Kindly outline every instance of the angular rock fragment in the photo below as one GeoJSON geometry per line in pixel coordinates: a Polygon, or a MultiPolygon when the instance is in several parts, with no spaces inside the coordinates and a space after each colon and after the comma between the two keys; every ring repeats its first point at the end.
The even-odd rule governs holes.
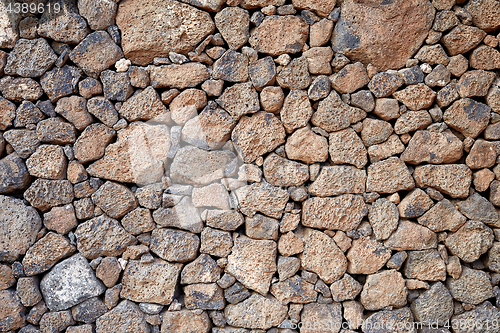
{"type": "Polygon", "coordinates": [[[53,65],[57,58],[57,56],[51,48],[46,40],[42,38],[34,39],[33,40],[21,39],[17,42],[14,48],[9,55],[3,72],[8,75],[18,75],[24,77],[40,77],[53,65]]]}
{"type": "Polygon", "coordinates": [[[234,326],[265,330],[278,325],[284,320],[287,314],[287,306],[283,305],[274,298],[272,297],[267,298],[257,294],[255,294],[241,303],[235,305],[229,304],[224,311],[228,324],[234,326]]]}
{"type": "Polygon", "coordinates": [[[125,333],[129,332],[146,333],[150,333],[150,328],[146,321],[146,315],[142,312],[136,304],[127,300],[124,300],[113,309],[97,319],[96,324],[96,333],[103,333],[112,331],[118,333],[125,333]]]}
{"type": "Polygon", "coordinates": [[[407,290],[405,285],[405,281],[400,273],[395,270],[387,270],[376,274],[370,275],[367,278],[365,284],[361,293],[360,300],[366,310],[374,311],[375,310],[379,310],[389,306],[401,307],[407,304],[407,290]]]}
{"type": "Polygon", "coordinates": [[[310,70],[309,68],[310,64],[308,60],[304,55],[302,57],[294,59],[279,72],[277,76],[276,80],[279,86],[286,89],[296,90],[307,89],[311,82],[310,76],[309,74],[310,70]]]}
{"type": "Polygon", "coordinates": [[[406,149],[401,156],[401,159],[405,162],[411,164],[420,164],[424,162],[435,164],[445,164],[457,162],[462,157],[463,151],[463,143],[450,131],[445,131],[441,133],[426,131],[417,131],[411,139],[406,149]]]}
{"type": "Polygon", "coordinates": [[[66,204],[70,203],[74,198],[73,188],[70,182],[66,180],[55,180],[37,179],[24,193],[24,198],[33,206],[44,212],[55,206],[66,204]]]}
{"type": "Polygon", "coordinates": [[[327,161],[328,155],[328,140],[322,136],[316,134],[306,127],[304,127],[295,131],[292,135],[288,137],[285,146],[285,150],[288,158],[301,161],[310,164],[327,161]]]}
{"type": "Polygon", "coordinates": [[[208,69],[205,65],[195,62],[178,65],[156,66],[152,66],[150,70],[150,74],[151,86],[154,88],[172,88],[183,89],[189,87],[194,87],[206,80],[210,77],[208,69]]]}
{"type": "Polygon", "coordinates": [[[359,194],[365,191],[366,173],[364,170],[360,170],[351,166],[336,166],[326,167],[326,166],[322,168],[320,173],[314,182],[309,186],[309,192],[314,195],[322,197],[339,195],[340,194],[359,194]]]}
{"type": "Polygon", "coordinates": [[[92,194],[92,201],[98,206],[111,218],[122,218],[124,215],[137,207],[137,202],[133,193],[130,189],[123,185],[108,181],[92,194]]]}
{"type": "Polygon", "coordinates": [[[437,237],[435,233],[423,226],[406,220],[401,220],[397,229],[384,243],[386,247],[392,250],[404,251],[407,250],[424,250],[434,248],[437,246],[437,237]]]}
{"type": "Polygon", "coordinates": [[[403,161],[396,157],[391,157],[386,160],[374,163],[369,166],[367,171],[367,175],[366,189],[368,192],[391,193],[402,190],[410,190],[414,188],[415,183],[408,169],[403,161]]]}
{"type": "Polygon", "coordinates": [[[482,271],[477,270],[466,267],[462,267],[462,273],[458,279],[453,278],[449,278],[446,283],[449,291],[455,300],[475,305],[477,305],[489,298],[494,297],[492,286],[487,273],[482,271]]]}
{"type": "Polygon", "coordinates": [[[466,217],[462,215],[452,203],[448,199],[443,199],[435,205],[422,216],[418,218],[418,223],[425,226],[431,230],[435,232],[439,232],[447,230],[451,231],[455,231],[467,221],[466,217]]]}
{"type": "Polygon", "coordinates": [[[349,164],[353,165],[359,169],[366,165],[367,161],[367,152],[363,142],[352,128],[347,128],[337,132],[330,133],[329,138],[329,152],[332,162],[336,164],[349,164]]]}
{"type": "Polygon", "coordinates": [[[312,115],[311,121],[313,125],[320,127],[328,132],[339,131],[347,128],[351,124],[359,121],[366,117],[366,113],[360,109],[352,107],[344,103],[336,91],[332,91],[324,100],[320,101],[317,111],[312,115]]]}
{"type": "Polygon", "coordinates": [[[151,240],[150,249],[161,258],[169,261],[178,262],[184,262],[192,260],[195,258],[200,244],[200,238],[194,234],[173,229],[160,228],[152,231],[151,240]]]}
{"type": "Polygon", "coordinates": [[[450,164],[446,165],[426,165],[417,167],[414,172],[414,176],[416,185],[421,188],[424,187],[431,187],[454,198],[463,198],[467,197],[472,179],[472,172],[466,165],[458,164],[450,164]]]}
{"type": "Polygon", "coordinates": [[[1,300],[3,305],[0,311],[0,328],[3,331],[15,330],[22,327],[26,325],[26,318],[25,313],[26,309],[20,301],[19,297],[14,290],[9,289],[0,291],[0,302],[1,300]]]}
{"type": "Polygon", "coordinates": [[[11,193],[27,189],[30,185],[31,177],[27,167],[21,157],[20,157],[15,154],[11,154],[0,160],[0,193],[4,194],[11,193]]]}
{"type": "Polygon", "coordinates": [[[387,249],[380,243],[367,237],[364,236],[353,241],[352,245],[347,254],[348,265],[347,272],[351,274],[367,274],[365,275],[373,274],[380,270],[391,257],[391,251],[387,249]]]}
{"type": "Polygon", "coordinates": [[[445,240],[445,244],[450,251],[450,252],[466,262],[472,262],[478,259],[482,254],[486,253],[493,244],[493,233],[491,229],[481,222],[472,220],[470,220],[461,227],[455,232],[449,235],[445,240]]]}
{"type": "Polygon", "coordinates": [[[417,279],[423,281],[437,281],[439,280],[444,281],[446,278],[446,265],[436,249],[427,249],[429,250],[417,251],[410,251],[404,267],[404,275],[409,279],[417,279]]]}
{"type": "Polygon", "coordinates": [[[263,169],[265,179],[271,184],[275,186],[299,186],[309,179],[309,171],[306,165],[288,160],[272,153],[264,160],[263,169]]]}

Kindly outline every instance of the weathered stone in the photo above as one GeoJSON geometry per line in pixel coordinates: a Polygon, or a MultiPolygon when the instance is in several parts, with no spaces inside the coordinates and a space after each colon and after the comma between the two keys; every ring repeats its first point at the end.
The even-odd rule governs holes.
{"type": "Polygon", "coordinates": [[[202,185],[210,184],[214,181],[224,177],[226,175],[231,174],[231,168],[236,162],[236,157],[231,151],[213,151],[209,152],[201,149],[190,146],[179,149],[170,167],[170,176],[174,182],[178,183],[202,185]]]}
{"type": "Polygon", "coordinates": [[[416,320],[426,325],[431,325],[435,323],[439,325],[445,325],[450,319],[453,313],[453,299],[446,287],[440,282],[438,282],[422,294],[411,304],[411,308],[416,320]]]}
{"type": "Polygon", "coordinates": [[[470,150],[469,154],[466,159],[466,164],[472,169],[479,169],[492,167],[495,163],[497,155],[496,147],[492,142],[481,140],[476,140],[474,144],[470,150]]]}
{"type": "Polygon", "coordinates": [[[238,153],[245,163],[253,162],[256,158],[263,154],[273,150],[278,146],[285,142],[285,131],[281,123],[272,113],[260,112],[251,117],[243,117],[233,131],[232,135],[232,139],[235,145],[238,153]]]}
{"type": "Polygon", "coordinates": [[[396,228],[397,228],[399,220],[399,212],[395,204],[384,198],[380,198],[375,201],[371,206],[369,211],[368,218],[372,227],[374,234],[376,239],[381,240],[387,239],[396,228]]]}
{"type": "Polygon", "coordinates": [[[445,131],[441,133],[426,131],[417,131],[411,139],[406,149],[401,156],[401,158],[404,162],[412,164],[420,164],[424,162],[435,164],[444,164],[456,162],[462,157],[463,149],[462,142],[454,135],[449,131],[445,131]]]}
{"type": "Polygon", "coordinates": [[[19,297],[14,290],[2,290],[0,293],[0,300],[3,305],[0,309],[0,329],[5,332],[18,329],[26,325],[26,320],[25,313],[26,309],[20,301],[19,297]]]}
{"type": "Polygon", "coordinates": [[[326,161],[328,157],[328,143],[327,139],[312,132],[309,128],[305,127],[297,130],[290,136],[287,139],[285,146],[285,150],[288,158],[302,161],[309,164],[326,161]]]}
{"type": "Polygon", "coordinates": [[[342,164],[347,163],[355,166],[358,168],[362,168],[367,162],[367,154],[366,149],[362,141],[352,128],[348,128],[337,132],[330,133],[329,140],[329,151],[332,162],[336,164],[342,164]]]}
{"type": "Polygon", "coordinates": [[[159,226],[168,227],[175,227],[197,233],[201,232],[203,228],[203,224],[199,215],[199,214],[190,197],[184,197],[172,208],[161,208],[153,212],[153,219],[159,226]]]}
{"type": "Polygon", "coordinates": [[[255,294],[241,303],[235,305],[229,304],[225,309],[225,316],[229,325],[234,325],[232,326],[259,329],[268,329],[274,326],[278,326],[285,318],[288,310],[287,306],[281,304],[275,299],[271,297],[267,298],[257,294],[255,294]]]}
{"type": "Polygon", "coordinates": [[[299,255],[303,269],[316,273],[325,283],[329,284],[341,278],[346,271],[347,267],[347,260],[344,254],[330,237],[319,231],[311,229],[305,229],[302,236],[304,244],[304,252],[299,255]]]}
{"type": "Polygon", "coordinates": [[[147,65],[156,57],[166,57],[171,52],[186,54],[191,51],[210,34],[214,32],[215,26],[209,14],[193,7],[176,1],[134,0],[120,3],[116,19],[117,25],[122,33],[122,45],[126,58],[138,65],[147,65]],[[166,11],[169,15],[163,16],[159,21],[156,15],[159,11],[166,11]],[[136,15],[136,8],[141,8],[141,16],[136,15]],[[176,23],[172,26],[171,19],[176,18],[176,23]]]}
{"type": "Polygon", "coordinates": [[[345,232],[356,229],[362,219],[369,212],[361,196],[349,194],[345,194],[337,197],[329,198],[322,198],[316,197],[308,199],[303,203],[302,216],[302,224],[309,227],[333,230],[341,230],[345,232]]]}
{"type": "Polygon", "coordinates": [[[362,63],[358,62],[354,64],[349,64],[344,67],[336,74],[331,77],[332,87],[337,91],[342,94],[348,93],[352,93],[368,84],[370,80],[365,67],[362,63]]]}
{"type": "Polygon", "coordinates": [[[437,237],[435,233],[423,226],[406,220],[401,220],[397,229],[384,243],[386,247],[392,250],[404,251],[407,250],[423,250],[436,248],[437,244],[437,237]]]}
{"type": "Polygon", "coordinates": [[[305,127],[313,114],[313,110],[307,94],[304,90],[292,90],[287,96],[284,101],[283,107],[280,112],[281,121],[287,133],[292,133],[295,129],[305,127]]]}
{"type": "Polygon", "coordinates": [[[100,0],[95,2],[86,0],[79,0],[78,5],[79,13],[88,21],[89,27],[93,30],[105,30],[114,23],[117,9],[117,5],[114,1],[106,0],[100,0]]]}
{"type": "Polygon", "coordinates": [[[230,208],[229,203],[229,196],[228,192],[226,188],[223,184],[211,184],[204,187],[194,188],[192,192],[192,201],[194,207],[208,207],[219,208],[224,210],[228,210],[230,208]]]}
{"type": "Polygon", "coordinates": [[[395,92],[393,95],[397,100],[401,102],[411,110],[415,110],[413,111],[429,108],[432,104],[436,95],[436,93],[426,85],[422,83],[419,83],[415,85],[411,85],[404,89],[400,91],[395,92]]]}
{"type": "Polygon", "coordinates": [[[459,25],[446,35],[442,37],[442,42],[447,51],[450,56],[455,56],[455,55],[464,53],[476,47],[483,39],[487,35],[484,31],[476,27],[464,25],[459,25]]]}
{"type": "Polygon", "coordinates": [[[0,160],[0,193],[11,193],[19,191],[24,190],[29,187],[31,179],[29,171],[23,160],[15,154],[11,154],[0,160]]]}
{"type": "MultiPolygon", "coordinates": [[[[221,79],[225,81],[232,82],[244,82],[248,80],[249,74],[248,62],[248,57],[243,54],[236,52],[232,49],[231,49],[226,52],[218,59],[217,59],[213,65],[213,69],[212,76],[215,79],[221,79]]],[[[231,7],[229,9],[233,9],[236,7],[231,7]]]]}
{"type": "Polygon", "coordinates": [[[453,103],[445,112],[443,118],[447,125],[460,132],[465,136],[475,138],[486,128],[490,117],[490,107],[484,104],[480,103],[468,98],[464,98],[453,103]]]}
{"type": "Polygon", "coordinates": [[[28,249],[36,240],[37,235],[42,226],[40,217],[34,208],[25,205],[21,200],[5,196],[0,196],[0,207],[2,207],[0,217],[4,222],[1,229],[0,235],[0,259],[3,261],[11,262],[17,259],[20,255],[24,255],[28,249]]]}
{"type": "Polygon", "coordinates": [[[299,186],[309,179],[309,171],[307,166],[300,163],[294,162],[281,157],[273,153],[272,153],[264,160],[263,169],[265,179],[271,184],[275,186],[299,186]]]}
{"type": "MultiPolygon", "coordinates": [[[[330,79],[325,75],[321,75],[314,79],[310,86],[308,90],[308,98],[314,101],[317,101],[324,98],[328,96],[331,90],[331,86],[330,79]]],[[[360,107],[362,107],[358,105],[354,105],[360,107]]]]}
{"type": "Polygon", "coordinates": [[[366,173],[364,170],[360,170],[351,166],[332,166],[330,167],[324,166],[315,181],[309,186],[309,192],[314,195],[322,197],[329,196],[333,196],[341,194],[355,193],[356,194],[363,193],[365,189],[366,173]]]}
{"type": "Polygon", "coordinates": [[[397,120],[394,126],[394,130],[396,134],[403,134],[417,130],[421,130],[425,128],[432,123],[432,118],[426,110],[421,110],[419,111],[410,111],[405,113],[400,117],[397,120]]]}
{"type": "Polygon", "coordinates": [[[132,191],[125,186],[120,184],[108,181],[95,192],[92,196],[93,202],[98,206],[111,218],[122,218],[124,215],[137,207],[137,202],[132,191]]]}
{"type": "Polygon", "coordinates": [[[48,307],[51,311],[58,311],[67,309],[89,298],[101,295],[106,290],[100,281],[96,278],[94,273],[88,263],[86,259],[78,253],[54,266],[44,277],[41,282],[40,287],[46,303],[48,307]]]}
{"type": "Polygon", "coordinates": [[[44,212],[55,206],[70,203],[74,197],[73,188],[70,182],[66,180],[53,180],[37,179],[26,191],[24,194],[24,198],[33,206],[44,212]]]}
{"type": "Polygon", "coordinates": [[[489,298],[494,297],[490,280],[488,274],[485,272],[468,268],[464,266],[462,269],[462,273],[458,279],[450,278],[447,281],[447,285],[448,289],[455,300],[475,305],[477,305],[489,298]]]}
{"type": "Polygon", "coordinates": [[[16,290],[17,295],[20,299],[21,303],[25,306],[33,306],[42,300],[42,296],[39,289],[38,284],[38,279],[35,277],[23,277],[18,279],[16,290]]]}
{"type": "MultiPolygon", "coordinates": [[[[330,47],[314,47],[302,53],[307,60],[308,64],[309,73],[314,74],[324,75],[328,75],[332,74],[330,63],[333,57],[333,52],[330,47]]],[[[370,80],[367,78],[366,83],[370,80]]]]}
{"type": "Polygon", "coordinates": [[[366,147],[367,146],[371,146],[386,141],[393,132],[393,129],[391,124],[387,122],[380,120],[370,118],[366,118],[362,123],[363,127],[361,131],[361,137],[366,147]]]}
{"type": "MultiPolygon", "coordinates": [[[[426,45],[421,48],[415,56],[415,59],[417,59],[424,63],[427,63],[431,65],[441,64],[446,66],[449,62],[449,58],[443,48],[439,43],[435,45],[426,45]]],[[[439,18],[439,13],[438,16],[439,18]]]]}
{"type": "Polygon", "coordinates": [[[53,65],[57,58],[54,52],[50,47],[47,41],[42,38],[31,40],[21,39],[17,42],[14,48],[9,55],[6,65],[4,69],[4,73],[10,75],[17,75],[25,77],[40,77],[53,65]]]}
{"type": "Polygon", "coordinates": [[[115,136],[115,131],[108,127],[102,124],[93,124],[85,128],[85,129],[75,143],[74,148],[75,156],[81,163],[85,163],[99,159],[104,155],[106,146],[110,143],[115,136]]]}
{"type": "MultiPolygon", "coordinates": [[[[366,318],[361,327],[362,331],[366,333],[378,333],[382,330],[383,331],[387,330],[388,327],[391,331],[400,333],[407,332],[414,332],[413,326],[414,320],[411,310],[407,307],[403,307],[405,308],[390,310],[385,310],[377,312],[366,318]]],[[[427,326],[423,325],[423,329],[422,332],[426,332],[427,326]]],[[[435,331],[438,333],[449,333],[447,332],[435,331]]],[[[432,333],[436,333],[433,330],[432,333]]]]}
{"type": "Polygon", "coordinates": [[[192,311],[186,310],[179,311],[170,311],[162,313],[162,318],[161,333],[191,333],[195,332],[204,333],[210,333],[211,322],[207,313],[203,311],[203,312],[199,314],[192,311]]]}
{"type": "MultiPolygon", "coordinates": [[[[289,233],[282,234],[279,240],[278,245],[278,250],[281,255],[288,257],[303,252],[304,248],[303,241],[297,235],[292,232],[287,232],[289,233]]],[[[276,239],[277,237],[277,228],[276,230],[276,239]]]]}
{"type": "Polygon", "coordinates": [[[447,165],[426,165],[417,167],[414,172],[414,176],[416,184],[419,188],[426,187],[431,187],[454,198],[463,198],[467,197],[472,179],[472,172],[466,165],[458,164],[451,164],[447,165]]]}
{"type": "Polygon", "coordinates": [[[135,244],[136,241],[134,237],[125,231],[121,225],[115,220],[110,218],[105,215],[101,215],[79,225],[75,233],[78,250],[82,255],[89,259],[94,259],[100,256],[116,256],[121,254],[125,251],[127,246],[135,244]]]}
{"type": "Polygon", "coordinates": [[[230,233],[225,231],[221,231],[207,227],[201,232],[201,243],[200,252],[223,258],[228,256],[231,252],[233,245],[233,241],[230,233]]]}
{"type": "Polygon", "coordinates": [[[13,103],[2,97],[0,97],[0,111],[1,109],[0,118],[0,130],[5,130],[12,125],[14,119],[16,115],[15,110],[16,112],[16,105],[13,103]]]}
{"type": "Polygon", "coordinates": [[[412,177],[403,161],[396,157],[391,157],[386,160],[371,164],[368,168],[368,173],[366,185],[367,192],[392,193],[402,190],[410,190],[414,188],[415,184],[412,177]]]}
{"type": "Polygon", "coordinates": [[[62,145],[70,143],[74,143],[76,139],[76,133],[74,126],[68,123],[64,122],[57,118],[52,118],[41,121],[37,124],[36,135],[39,141],[43,142],[62,145]]]}
{"type": "Polygon", "coordinates": [[[172,88],[183,89],[189,87],[194,87],[211,77],[206,66],[200,63],[193,63],[195,62],[178,65],[156,66],[150,67],[150,74],[151,86],[154,88],[172,88]]]}
{"type": "Polygon", "coordinates": [[[382,72],[374,75],[369,82],[368,87],[373,94],[378,98],[387,97],[394,93],[398,88],[402,86],[404,82],[402,77],[392,73],[386,72],[382,72]]]}
{"type": "MultiPolygon", "coordinates": [[[[494,333],[497,329],[490,325],[483,324],[483,323],[492,322],[499,319],[500,314],[497,307],[493,306],[490,302],[486,301],[479,306],[471,310],[459,315],[453,316],[452,319],[455,323],[466,322],[474,322],[474,329],[479,329],[486,333],[494,333]]],[[[456,332],[460,333],[464,333],[470,329],[466,327],[464,328],[459,325],[455,324],[453,327],[456,332]]]]}
{"type": "Polygon", "coordinates": [[[388,4],[384,4],[350,1],[342,3],[342,14],[332,35],[332,42],[334,51],[342,53],[351,59],[363,62],[366,66],[369,62],[376,66],[379,70],[396,69],[403,67],[408,59],[418,50],[425,39],[433,22],[435,10],[428,1],[420,1],[416,3],[409,3],[398,1],[388,4]],[[410,35],[414,37],[410,42],[406,37],[410,35]],[[380,54],[389,55],[381,58],[380,54]],[[391,24],[387,24],[390,17],[391,24]]]}
{"type": "Polygon", "coordinates": [[[65,66],[61,68],[56,68],[46,73],[41,77],[40,82],[43,89],[49,98],[51,102],[55,102],[62,97],[70,95],[76,92],[77,83],[81,75],[81,71],[73,66],[65,66]]]}
{"type": "Polygon", "coordinates": [[[494,235],[491,229],[481,222],[472,220],[470,220],[461,227],[455,232],[449,235],[445,240],[445,244],[452,254],[456,255],[465,262],[472,262],[478,259],[482,254],[486,253],[493,244],[494,235]]]}
{"type": "Polygon", "coordinates": [[[29,248],[22,262],[25,274],[30,276],[42,273],[48,270],[53,266],[61,259],[66,257],[74,253],[76,249],[65,237],[51,232],[46,235],[29,248]]]}
{"type": "MultiPolygon", "coordinates": [[[[40,36],[52,39],[58,42],[72,44],[78,44],[89,32],[86,22],[78,13],[76,6],[76,1],[64,1],[59,4],[60,10],[56,12],[56,10],[48,11],[50,10],[43,11],[39,24],[37,32],[40,36]]],[[[57,7],[55,6],[56,1],[50,1],[49,3],[52,8],[57,7]]]]}
{"type": "Polygon", "coordinates": [[[342,302],[348,300],[353,300],[360,293],[362,289],[362,285],[348,274],[345,274],[343,278],[339,280],[334,282],[330,287],[333,300],[336,302],[342,302]]]}
{"type": "Polygon", "coordinates": [[[103,91],[104,97],[108,99],[117,101],[122,102],[129,98],[132,95],[133,91],[128,74],[129,73],[117,72],[109,70],[105,70],[100,74],[100,79],[103,84],[103,91]]]}
{"type": "Polygon", "coordinates": [[[148,87],[141,92],[136,94],[124,102],[118,113],[128,121],[147,120],[152,120],[165,114],[167,111],[166,107],[162,103],[158,94],[152,87],[148,87]]]}
{"type": "Polygon", "coordinates": [[[161,258],[169,261],[178,262],[184,262],[192,260],[195,258],[200,245],[200,238],[194,234],[182,231],[174,230],[175,229],[160,228],[152,231],[150,249],[161,258]]]}
{"type": "Polygon", "coordinates": [[[0,279],[0,290],[4,290],[9,288],[15,284],[16,282],[16,278],[14,277],[12,269],[9,266],[5,265],[0,265],[0,271],[2,275],[0,279]]]}
{"type": "Polygon", "coordinates": [[[401,307],[407,304],[407,290],[405,285],[405,281],[400,273],[395,270],[387,270],[376,274],[370,275],[367,278],[360,297],[360,301],[367,310],[373,311],[382,309],[389,306],[401,307]]]}
{"type": "Polygon", "coordinates": [[[124,271],[122,281],[122,288],[119,296],[135,302],[147,302],[161,304],[167,304],[171,303],[174,297],[175,288],[181,268],[181,264],[173,264],[160,259],[156,259],[149,263],[145,263],[135,260],[131,260],[124,271]]]}
{"type": "Polygon", "coordinates": [[[407,279],[416,279],[426,281],[437,281],[439,280],[444,281],[446,278],[446,265],[436,249],[427,249],[429,250],[417,251],[410,251],[404,267],[404,274],[407,279]]]}
{"type": "Polygon", "coordinates": [[[87,172],[92,176],[121,182],[147,184],[160,180],[164,171],[163,164],[170,149],[171,143],[170,135],[168,127],[161,125],[151,125],[139,122],[135,122],[123,130],[118,131],[118,135],[117,142],[107,146],[104,157],[87,167],[87,172]]]}
{"type": "Polygon", "coordinates": [[[272,277],[276,271],[276,252],[277,248],[275,242],[270,240],[254,240],[244,237],[240,237],[235,240],[231,255],[228,256],[228,264],[226,268],[226,272],[232,275],[246,287],[265,295],[269,289],[272,277]]]}
{"type": "Polygon", "coordinates": [[[468,71],[462,75],[458,83],[458,90],[461,97],[466,97],[485,96],[488,92],[488,90],[492,84],[495,78],[495,73],[487,71],[479,70],[474,70],[472,71],[468,71]]]}
{"type": "Polygon", "coordinates": [[[280,282],[274,283],[271,287],[270,291],[282,304],[295,303],[310,303],[316,301],[317,293],[314,289],[314,285],[307,282],[298,276],[294,276],[290,278],[280,282]]]}
{"type": "Polygon", "coordinates": [[[105,257],[100,263],[96,270],[96,277],[100,279],[108,289],[114,286],[120,277],[120,272],[121,274],[122,269],[121,265],[115,257],[105,257]]]}
{"type": "Polygon", "coordinates": [[[308,25],[304,23],[302,19],[296,16],[273,16],[266,17],[264,20],[251,35],[249,40],[250,44],[256,51],[268,54],[272,56],[277,56],[286,53],[296,53],[302,50],[302,48],[307,40],[309,29],[308,25]]]}
{"type": "Polygon", "coordinates": [[[12,147],[19,157],[23,158],[27,158],[34,153],[40,144],[35,131],[31,130],[21,129],[13,129],[15,130],[10,130],[4,133],[3,137],[12,147]]]}
{"type": "Polygon", "coordinates": [[[30,78],[15,78],[8,76],[4,76],[0,81],[0,90],[5,98],[12,101],[17,102],[21,102],[24,100],[34,101],[38,99],[43,95],[43,91],[39,83],[30,78]]]}
{"type": "Polygon", "coordinates": [[[150,333],[150,328],[146,321],[146,315],[142,312],[136,304],[127,300],[123,300],[119,305],[113,308],[113,309],[97,319],[96,324],[96,333],[103,333],[112,331],[118,333],[136,332],[139,333],[150,333]]]}
{"type": "Polygon", "coordinates": [[[413,190],[408,194],[405,197],[398,205],[399,215],[402,218],[411,218],[418,217],[422,215],[434,205],[433,201],[430,198],[425,192],[418,188],[413,190]]]}
{"type": "Polygon", "coordinates": [[[317,111],[312,115],[311,121],[313,125],[320,127],[328,132],[339,131],[347,128],[351,124],[359,121],[366,117],[366,113],[360,109],[352,107],[343,102],[337,92],[333,91],[324,100],[320,101],[317,111]]]}
{"type": "Polygon", "coordinates": [[[224,230],[233,231],[237,229],[237,228],[245,222],[242,216],[239,212],[230,210],[231,211],[209,210],[207,213],[207,218],[206,222],[208,226],[219,229],[224,230]]]}
{"type": "Polygon", "coordinates": [[[323,304],[313,303],[304,305],[304,308],[301,313],[300,322],[302,323],[301,332],[308,333],[324,332],[331,333],[338,333],[342,323],[342,308],[339,303],[323,304]],[[321,323],[321,325],[317,324],[321,323]]]}
{"type": "Polygon", "coordinates": [[[279,86],[285,89],[297,90],[306,89],[310,86],[311,80],[309,73],[309,63],[308,59],[304,56],[294,59],[279,72],[277,76],[276,80],[279,86]]]}
{"type": "Polygon", "coordinates": [[[215,16],[215,25],[226,41],[231,49],[237,50],[245,44],[247,43],[249,36],[249,25],[250,17],[248,11],[245,10],[238,7],[228,7],[219,12],[215,16]]]}
{"type": "Polygon", "coordinates": [[[375,101],[375,107],[373,113],[382,119],[387,121],[391,119],[399,118],[399,105],[397,100],[389,98],[377,98],[375,101]]]}
{"type": "Polygon", "coordinates": [[[72,51],[69,56],[72,61],[88,75],[96,79],[102,71],[115,64],[118,60],[124,56],[122,50],[113,41],[107,32],[103,31],[97,31],[84,38],[72,51]]]}
{"type": "Polygon", "coordinates": [[[87,111],[86,100],[81,97],[77,96],[72,96],[70,97],[64,97],[59,100],[55,109],[55,112],[61,115],[73,124],[78,130],[82,131],[86,126],[90,125],[93,121],[92,117],[87,111]]]}
{"type": "Polygon", "coordinates": [[[260,96],[260,100],[262,108],[267,112],[275,113],[279,112],[283,104],[284,94],[282,88],[278,86],[270,86],[262,89],[260,96]]]}
{"type": "Polygon", "coordinates": [[[470,63],[471,67],[476,69],[483,70],[492,70],[500,68],[500,52],[489,46],[484,45],[475,49],[472,53],[470,59],[470,63]]]}
{"type": "Polygon", "coordinates": [[[364,236],[355,240],[354,240],[351,247],[346,255],[348,262],[347,272],[351,274],[373,274],[380,270],[391,257],[391,251],[387,249],[381,243],[364,236]]]}
{"type": "Polygon", "coordinates": [[[233,117],[236,122],[241,116],[245,115],[259,111],[258,94],[254,88],[253,88],[251,83],[243,83],[239,84],[236,84],[226,89],[222,95],[216,102],[229,113],[233,117]]]}
{"type": "Polygon", "coordinates": [[[220,269],[215,261],[208,255],[202,254],[194,261],[188,264],[183,268],[181,276],[181,284],[209,283],[216,282],[220,277],[220,269]]]}
{"type": "Polygon", "coordinates": [[[494,31],[500,27],[500,5],[496,1],[489,0],[485,1],[479,2],[474,2],[468,3],[465,9],[471,14],[472,18],[472,22],[474,25],[487,32],[494,31]]]}
{"type": "Polygon", "coordinates": [[[418,219],[418,223],[423,225],[435,232],[439,232],[447,230],[451,231],[455,231],[466,222],[466,218],[462,215],[452,203],[446,199],[444,199],[439,202],[422,216],[418,219]]]}

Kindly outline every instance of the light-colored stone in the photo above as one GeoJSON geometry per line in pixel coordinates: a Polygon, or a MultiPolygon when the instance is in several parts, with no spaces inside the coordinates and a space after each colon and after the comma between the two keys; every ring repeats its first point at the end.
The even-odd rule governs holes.
{"type": "Polygon", "coordinates": [[[407,290],[405,285],[405,281],[400,273],[395,270],[387,270],[376,274],[370,275],[367,278],[360,297],[360,301],[367,310],[373,311],[382,309],[389,306],[401,307],[407,304],[407,290]]]}

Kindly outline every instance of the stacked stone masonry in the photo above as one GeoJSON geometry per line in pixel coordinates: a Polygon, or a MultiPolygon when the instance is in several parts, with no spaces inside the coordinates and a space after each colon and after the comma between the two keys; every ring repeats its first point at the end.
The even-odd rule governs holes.
{"type": "Polygon", "coordinates": [[[18,333],[311,333],[394,332],[425,333],[500,332],[500,0],[1,0],[0,5],[0,332],[18,333]]]}

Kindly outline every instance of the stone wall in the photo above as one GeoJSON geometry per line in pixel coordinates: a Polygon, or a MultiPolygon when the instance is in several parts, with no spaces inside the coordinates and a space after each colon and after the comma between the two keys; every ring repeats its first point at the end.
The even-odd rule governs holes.
{"type": "Polygon", "coordinates": [[[222,0],[2,0],[0,10],[0,331],[30,333],[182,333],[457,332],[498,332],[500,323],[500,166],[500,4],[499,0],[222,0]]]}

